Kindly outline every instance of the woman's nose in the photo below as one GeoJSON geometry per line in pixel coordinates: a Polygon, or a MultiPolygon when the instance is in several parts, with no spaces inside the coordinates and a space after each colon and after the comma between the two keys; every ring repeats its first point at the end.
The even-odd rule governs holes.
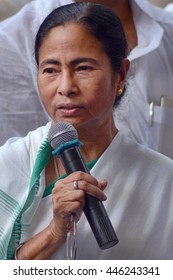
{"type": "Polygon", "coordinates": [[[76,93],[77,91],[77,87],[73,77],[72,73],[65,71],[67,72],[62,72],[59,78],[59,81],[57,89],[57,93],[61,95],[68,96],[76,93]]]}

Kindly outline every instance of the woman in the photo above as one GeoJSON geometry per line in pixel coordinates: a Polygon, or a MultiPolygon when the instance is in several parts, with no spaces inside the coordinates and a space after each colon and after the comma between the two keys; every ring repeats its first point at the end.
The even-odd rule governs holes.
{"type": "Polygon", "coordinates": [[[119,20],[109,9],[103,6],[94,4],[80,3],[57,8],[43,22],[37,34],[35,46],[35,55],[38,66],[38,85],[42,101],[46,110],[51,117],[52,122],[28,134],[26,138],[9,140],[0,151],[1,174],[3,185],[1,192],[1,207],[3,211],[3,220],[1,224],[1,258],[12,258],[16,247],[15,259],[66,259],[66,250],[65,243],[69,232],[73,230],[74,222],[71,218],[71,212],[78,218],[77,250],[76,259],[164,259],[173,257],[172,249],[173,209],[171,198],[173,194],[172,172],[173,164],[169,159],[134,143],[117,130],[113,118],[113,108],[121,98],[125,85],[125,79],[129,66],[127,58],[127,46],[123,30],[119,20]],[[81,151],[85,161],[92,164],[91,175],[81,172],[75,172],[68,176],[64,177],[65,170],[60,160],[51,155],[51,148],[47,138],[51,124],[63,121],[71,123],[77,130],[80,141],[84,144],[81,151]],[[100,250],[82,211],[85,204],[85,192],[103,201],[108,214],[117,233],[119,240],[118,245],[106,250],[100,250]]]}

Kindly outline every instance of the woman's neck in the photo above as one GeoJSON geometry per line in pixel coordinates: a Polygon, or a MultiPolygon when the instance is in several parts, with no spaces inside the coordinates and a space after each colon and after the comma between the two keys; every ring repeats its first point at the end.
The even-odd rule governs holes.
{"type": "Polygon", "coordinates": [[[83,144],[82,148],[81,146],[81,151],[84,158],[86,162],[89,162],[101,156],[106,149],[110,144],[117,133],[118,131],[117,129],[113,124],[112,127],[104,127],[103,125],[103,129],[101,128],[94,131],[93,129],[91,130],[88,129],[84,131],[80,132],[80,130],[78,130],[79,135],[79,139],[83,144]],[[97,130],[97,134],[96,132],[97,130]]]}

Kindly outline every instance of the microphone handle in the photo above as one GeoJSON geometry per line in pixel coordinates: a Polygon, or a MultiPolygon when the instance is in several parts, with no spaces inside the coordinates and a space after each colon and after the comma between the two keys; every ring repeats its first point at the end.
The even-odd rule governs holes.
{"type": "MultiPolygon", "coordinates": [[[[84,212],[96,239],[100,248],[103,249],[107,249],[111,247],[112,247],[118,243],[118,239],[113,227],[109,218],[102,202],[96,198],[88,194],[85,194],[85,203],[84,212]]],[[[82,156],[78,147],[77,146],[73,146],[73,147],[66,149],[65,149],[58,155],[61,159],[64,167],[68,175],[76,171],[82,171],[90,174],[89,170],[82,156]]]]}

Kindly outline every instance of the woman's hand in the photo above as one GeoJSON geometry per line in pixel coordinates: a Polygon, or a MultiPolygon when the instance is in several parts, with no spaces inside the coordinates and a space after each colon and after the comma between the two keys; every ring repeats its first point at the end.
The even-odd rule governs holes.
{"type": "Polygon", "coordinates": [[[103,180],[99,182],[92,176],[89,174],[81,172],[74,172],[64,179],[57,181],[54,188],[52,192],[53,208],[53,219],[49,225],[43,230],[39,233],[26,242],[17,252],[17,259],[24,260],[44,259],[48,259],[62,244],[66,239],[67,232],[72,229],[73,224],[70,220],[72,214],[76,215],[76,218],[79,219],[85,204],[85,192],[103,201],[107,199],[103,191],[107,185],[107,181],[103,180]],[[78,181],[78,189],[74,189],[74,181],[78,181]]]}
{"type": "Polygon", "coordinates": [[[75,214],[76,218],[79,219],[81,215],[83,209],[85,205],[85,193],[89,194],[97,198],[102,201],[106,200],[106,196],[103,191],[107,185],[107,181],[103,180],[99,182],[94,177],[89,174],[79,171],[78,171],[71,174],[65,178],[60,180],[56,182],[55,186],[52,192],[53,208],[53,213],[54,215],[53,220],[51,223],[51,230],[53,238],[59,240],[61,239],[62,241],[66,239],[67,232],[72,229],[73,224],[71,221],[71,214],[75,214]],[[77,181],[78,185],[78,189],[74,189],[74,182],[77,181]]]}

